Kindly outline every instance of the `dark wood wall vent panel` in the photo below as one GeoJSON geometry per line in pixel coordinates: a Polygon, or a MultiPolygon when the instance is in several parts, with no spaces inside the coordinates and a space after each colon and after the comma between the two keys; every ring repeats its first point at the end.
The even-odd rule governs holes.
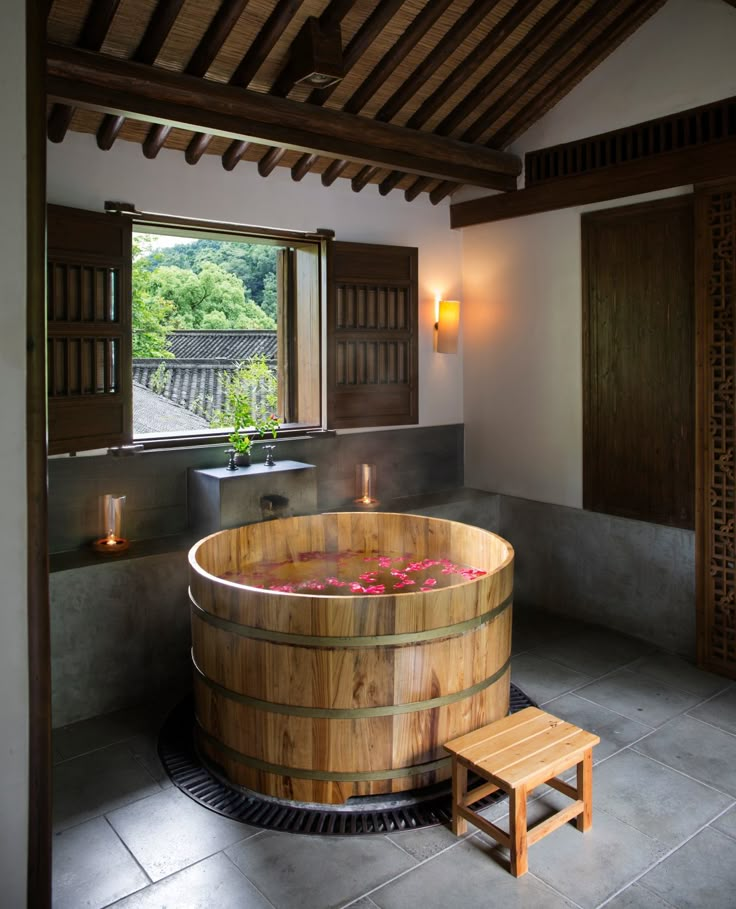
{"type": "Polygon", "coordinates": [[[418,417],[417,352],[418,304],[417,277],[417,249],[411,248],[335,242],[331,246],[328,265],[327,350],[327,385],[328,425],[332,428],[360,427],[417,423],[418,417]]]}
{"type": "Polygon", "coordinates": [[[591,173],[605,168],[736,137],[736,97],[727,99],[618,130],[555,146],[528,152],[525,157],[525,183],[527,187],[567,177],[591,173]]]}

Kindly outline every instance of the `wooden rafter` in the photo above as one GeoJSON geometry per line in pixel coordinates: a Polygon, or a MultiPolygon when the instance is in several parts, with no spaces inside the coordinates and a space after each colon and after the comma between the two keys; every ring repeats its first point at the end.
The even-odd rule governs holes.
{"type": "MultiPolygon", "coordinates": [[[[88,50],[98,51],[101,47],[121,0],[100,0],[91,6],[84,23],[79,41],[79,46],[88,50]]],[[[70,125],[74,112],[74,107],[70,105],[54,104],[48,118],[47,129],[48,138],[54,142],[62,142],[70,125]]]]}
{"type": "MultiPolygon", "coordinates": [[[[136,62],[153,65],[182,7],[184,0],[159,0],[141,40],[132,58],[136,62]]],[[[97,144],[100,149],[107,150],[111,148],[124,124],[125,118],[106,114],[97,130],[97,144]]]]}
{"type": "MultiPolygon", "coordinates": [[[[517,100],[583,37],[587,31],[595,27],[610,8],[610,0],[598,0],[595,4],[552,44],[544,54],[493,104],[478,117],[473,122],[462,134],[463,140],[475,142],[483,132],[517,100]]],[[[486,93],[501,83],[523,60],[529,50],[546,37],[576,6],[575,0],[560,0],[510,53],[466,98],[464,102],[443,121],[437,131],[444,135],[452,131],[482,100],[486,93]]],[[[421,178],[404,192],[409,202],[428,186],[428,182],[421,178]]]]}
{"type": "MultiPolygon", "coordinates": [[[[184,71],[188,75],[202,78],[206,74],[219,51],[246,7],[249,0],[223,0],[191,57],[184,71]]],[[[161,123],[153,123],[143,144],[143,154],[150,159],[155,158],[163,146],[171,130],[171,126],[161,123]]]]}
{"type": "MultiPolygon", "coordinates": [[[[526,0],[515,4],[468,56],[442,83],[423,103],[407,122],[407,127],[419,129],[441,108],[473,73],[501,46],[532,11],[538,6],[539,0],[526,0]]],[[[398,185],[405,174],[393,170],[379,185],[380,195],[385,195],[398,185]]]]}
{"type": "MultiPolygon", "coordinates": [[[[491,136],[487,144],[491,147],[503,147],[514,138],[519,135],[567,92],[602,54],[602,48],[616,46],[629,34],[637,28],[662,5],[663,0],[636,0],[622,10],[619,14],[578,57],[573,60],[554,81],[554,90],[550,91],[551,85],[542,90],[517,114],[500,129],[491,136]]],[[[444,181],[433,189],[429,199],[436,205],[454,190],[455,186],[444,181]]],[[[555,46],[564,46],[562,41],[555,46]]]]}
{"type": "MultiPolygon", "coordinates": [[[[319,19],[319,26],[327,30],[337,30],[336,41],[339,37],[339,28],[343,18],[350,10],[353,4],[345,2],[345,0],[332,0],[319,19]]],[[[294,86],[294,73],[290,58],[282,68],[278,77],[269,92],[279,97],[286,97],[294,86]]],[[[259,174],[264,177],[268,177],[286,154],[286,149],[272,147],[261,158],[258,163],[259,174]]]]}
{"type": "MultiPolygon", "coordinates": [[[[343,107],[344,112],[358,114],[377,90],[403,61],[411,50],[444,13],[451,4],[453,0],[432,0],[417,15],[409,28],[405,30],[397,41],[383,56],[369,75],[350,97],[343,107]]],[[[339,173],[339,161],[333,161],[321,179],[324,185],[329,186],[334,177],[330,175],[339,173]]]]}
{"type": "MultiPolygon", "coordinates": [[[[370,46],[374,42],[402,4],[402,0],[381,0],[348,44],[343,55],[344,72],[347,75],[370,46]]],[[[301,157],[292,170],[292,174],[299,174],[298,179],[302,179],[316,162],[320,156],[306,154],[301,157]]],[[[316,106],[323,106],[336,87],[332,86],[324,89],[316,89],[309,94],[308,102],[316,106]]]]}
{"type": "MultiPolygon", "coordinates": [[[[244,87],[248,86],[291,20],[302,4],[304,0],[279,0],[260,32],[230,79],[230,84],[244,87]]],[[[248,143],[239,142],[231,144],[223,155],[223,166],[228,170],[232,170],[241,158],[248,146],[248,143]]],[[[206,148],[206,144],[200,139],[197,147],[198,151],[197,161],[206,148]]],[[[190,144],[190,148],[197,138],[201,134],[197,134],[190,144]]],[[[272,86],[271,93],[278,94],[272,86]]],[[[212,137],[207,136],[207,144],[212,137]]],[[[197,163],[190,160],[189,163],[197,163]]]]}
{"type": "Polygon", "coordinates": [[[48,94],[52,100],[168,126],[192,127],[227,136],[385,167],[494,188],[509,188],[522,168],[518,159],[511,155],[380,122],[337,111],[321,109],[295,101],[268,96],[206,80],[91,53],[50,45],[47,52],[48,70],[48,94]]]}

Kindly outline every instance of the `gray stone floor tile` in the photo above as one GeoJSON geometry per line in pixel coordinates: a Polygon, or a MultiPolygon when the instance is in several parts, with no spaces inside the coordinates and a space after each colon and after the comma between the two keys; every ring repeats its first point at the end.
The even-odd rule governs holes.
{"type": "Polygon", "coordinates": [[[690,715],[732,734],[736,734],[736,686],[732,685],[720,694],[703,704],[689,711],[690,715]]]}
{"type": "Polygon", "coordinates": [[[665,845],[643,834],[596,807],[594,794],[593,826],[583,834],[570,824],[565,825],[533,845],[529,850],[529,869],[538,877],[586,909],[591,909],[635,879],[641,872],[662,858],[668,850],[665,845]]]}
{"type": "Polygon", "coordinates": [[[565,634],[580,630],[580,623],[565,617],[529,609],[515,605],[514,612],[512,635],[512,653],[518,653],[539,647],[547,642],[555,640],[565,634]]]}
{"type": "Polygon", "coordinates": [[[644,724],[656,727],[698,703],[702,699],[696,695],[676,689],[623,668],[577,691],[578,695],[644,724]]]}
{"type": "Polygon", "coordinates": [[[53,742],[63,760],[74,757],[121,742],[136,735],[150,731],[156,724],[156,714],[152,712],[152,707],[141,706],[134,708],[126,709],[69,725],[53,731],[53,742]]]}
{"type": "Polygon", "coordinates": [[[591,677],[530,653],[524,653],[512,659],[512,681],[517,685],[535,702],[540,705],[564,693],[582,686],[591,681],[591,677]]]}
{"type": "Polygon", "coordinates": [[[736,807],[734,807],[712,823],[712,826],[736,840],[736,807]]]}
{"type": "Polygon", "coordinates": [[[369,895],[381,909],[444,909],[449,906],[467,909],[490,909],[497,906],[506,909],[561,909],[570,905],[565,899],[552,891],[531,873],[515,880],[507,870],[508,865],[499,848],[490,846],[490,840],[473,837],[369,895]]]}
{"type": "Polygon", "coordinates": [[[54,801],[53,806],[54,830],[64,829],[153,794],[161,792],[161,788],[144,766],[135,758],[127,744],[122,743],[103,748],[57,764],[54,769],[54,801]]]}
{"type": "Polygon", "coordinates": [[[633,750],[648,756],[731,795],[736,797],[736,737],[730,735],[689,716],[682,716],[672,720],[646,738],[632,746],[633,750]]]}
{"type": "Polygon", "coordinates": [[[651,732],[654,728],[624,716],[574,694],[567,694],[549,701],[545,706],[546,711],[599,736],[601,741],[593,750],[594,763],[599,762],[651,732]]]}
{"type": "Polygon", "coordinates": [[[444,825],[437,826],[387,835],[389,839],[397,846],[407,852],[418,861],[423,861],[450,847],[457,845],[462,838],[455,836],[449,827],[444,825]]]}
{"type": "Polygon", "coordinates": [[[271,905],[223,853],[218,853],[165,879],[158,882],[116,904],[114,909],[273,909],[271,905]]]}
{"type": "Polygon", "coordinates": [[[99,909],[146,886],[149,880],[104,818],[96,818],[55,835],[52,842],[52,904],[55,909],[99,909]]]}
{"type": "Polygon", "coordinates": [[[733,909],[735,904],[736,882],[736,841],[711,828],[706,828],[643,877],[640,883],[652,890],[677,909],[733,909]]]}
{"type": "Polygon", "coordinates": [[[364,897],[354,902],[348,903],[349,909],[377,909],[376,903],[368,897],[364,897]]]}
{"type": "Polygon", "coordinates": [[[672,847],[678,845],[727,808],[734,799],[663,766],[629,749],[614,756],[596,768],[594,774],[594,805],[644,833],[672,847]]]}
{"type": "Polygon", "coordinates": [[[630,670],[676,688],[694,693],[703,698],[708,697],[720,691],[731,684],[728,680],[716,675],[704,671],[676,655],[662,652],[657,652],[646,656],[642,657],[629,666],[630,670]]]}
{"type": "Polygon", "coordinates": [[[135,758],[140,762],[163,789],[171,788],[173,785],[158,756],[157,743],[157,735],[149,733],[135,736],[126,742],[135,758]]]}
{"type": "Polygon", "coordinates": [[[653,652],[652,646],[643,642],[607,629],[597,628],[579,630],[552,641],[546,641],[538,648],[531,652],[535,655],[560,663],[572,669],[592,677],[597,677],[630,663],[644,654],[653,652]]]}
{"type": "Polygon", "coordinates": [[[636,882],[607,903],[605,909],[673,909],[672,904],[666,902],[653,892],[636,882]]]}
{"type": "Polygon", "coordinates": [[[315,837],[265,831],[261,835],[226,850],[227,854],[241,870],[278,909],[318,909],[335,909],[359,897],[414,865],[414,859],[388,841],[386,837],[315,837]]]}
{"type": "Polygon", "coordinates": [[[108,814],[108,820],[152,880],[157,881],[259,832],[256,828],[227,819],[199,805],[175,789],[170,789],[108,814]]]}

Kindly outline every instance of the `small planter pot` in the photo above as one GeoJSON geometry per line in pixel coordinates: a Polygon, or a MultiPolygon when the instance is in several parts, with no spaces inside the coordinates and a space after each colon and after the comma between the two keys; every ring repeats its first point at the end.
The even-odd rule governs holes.
{"type": "Polygon", "coordinates": [[[226,454],[228,455],[228,462],[227,469],[233,471],[237,470],[241,467],[249,467],[251,464],[251,457],[250,452],[237,452],[232,448],[226,450],[226,454]]]}

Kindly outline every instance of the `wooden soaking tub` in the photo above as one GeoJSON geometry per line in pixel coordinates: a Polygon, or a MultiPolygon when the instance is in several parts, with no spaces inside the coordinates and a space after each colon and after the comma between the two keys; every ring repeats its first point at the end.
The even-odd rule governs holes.
{"type": "Polygon", "coordinates": [[[392,793],[426,786],[450,777],[450,762],[442,743],[506,715],[509,705],[513,548],[493,533],[454,522],[401,514],[371,513],[337,513],[278,520],[219,532],[198,542],[189,553],[197,746],[203,757],[234,783],[271,796],[304,802],[341,803],[351,797],[392,793]],[[220,578],[247,563],[293,559],[314,551],[410,552],[420,559],[448,559],[484,570],[487,574],[449,587],[388,595],[328,596],[263,590],[220,578]]]}

